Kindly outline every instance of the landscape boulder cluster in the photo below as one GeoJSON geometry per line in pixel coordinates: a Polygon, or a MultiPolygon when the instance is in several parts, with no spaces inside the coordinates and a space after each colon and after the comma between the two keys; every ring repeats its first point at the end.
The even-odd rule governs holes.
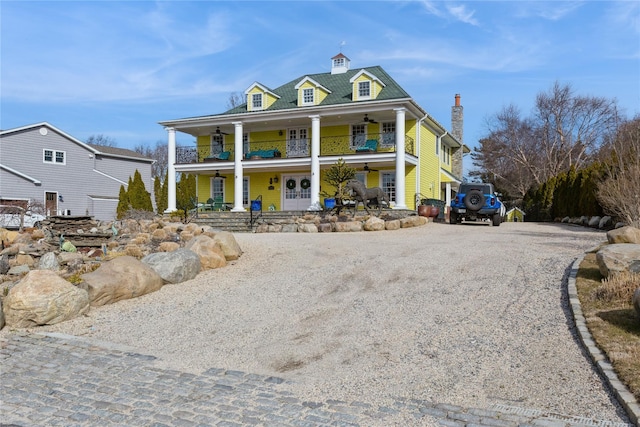
{"type": "MultiPolygon", "coordinates": [[[[601,275],[606,278],[619,273],[626,272],[640,275],[640,229],[629,226],[624,226],[607,232],[607,239],[608,243],[599,249],[596,254],[596,258],[601,275]]],[[[635,290],[632,299],[632,303],[640,319],[640,287],[635,290]]]]}
{"type": "Polygon", "coordinates": [[[46,226],[41,229],[28,229],[21,232],[0,229],[1,252],[0,258],[0,328],[5,326],[22,328],[61,322],[85,313],[92,307],[108,304],[156,291],[166,284],[176,284],[193,279],[200,271],[224,267],[241,256],[242,252],[232,233],[216,230],[207,226],[170,222],[159,218],[152,220],[127,220],[106,224],[84,222],[79,225],[92,227],[87,230],[80,228],[73,230],[73,222],[69,221],[63,226],[64,232],[46,226]],[[90,246],[75,246],[66,236],[73,235],[76,241],[90,242],[90,246]]]}

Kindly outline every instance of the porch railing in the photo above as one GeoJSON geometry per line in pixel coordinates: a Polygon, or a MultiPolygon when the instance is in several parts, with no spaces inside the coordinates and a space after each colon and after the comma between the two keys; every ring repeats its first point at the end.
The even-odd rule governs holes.
{"type": "MultiPolygon", "coordinates": [[[[320,156],[348,155],[359,153],[396,152],[395,134],[390,133],[382,134],[354,135],[325,136],[320,138],[320,156]],[[362,151],[371,139],[377,141],[375,151],[362,151]]],[[[283,138],[278,140],[258,141],[253,141],[245,145],[243,158],[248,160],[258,158],[292,158],[309,157],[311,153],[311,138],[288,140],[283,138]]],[[[180,146],[176,147],[176,163],[182,164],[224,161],[235,161],[235,152],[233,143],[226,143],[216,149],[209,147],[192,147],[180,146]]],[[[405,135],[405,153],[415,155],[415,143],[413,138],[405,135]]]]}

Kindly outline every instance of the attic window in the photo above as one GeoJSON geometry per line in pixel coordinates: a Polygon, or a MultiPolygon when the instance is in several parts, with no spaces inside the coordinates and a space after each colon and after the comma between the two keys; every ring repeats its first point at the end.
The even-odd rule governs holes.
{"type": "Polygon", "coordinates": [[[312,88],[304,88],[303,91],[302,97],[303,105],[313,105],[314,103],[314,89],[312,88]]]}
{"type": "Polygon", "coordinates": [[[358,83],[358,99],[361,99],[370,98],[371,94],[370,85],[370,81],[362,81],[358,83]]]}
{"type": "Polygon", "coordinates": [[[257,93],[252,95],[252,106],[253,110],[259,110],[263,108],[262,103],[262,95],[261,93],[257,93]]]}

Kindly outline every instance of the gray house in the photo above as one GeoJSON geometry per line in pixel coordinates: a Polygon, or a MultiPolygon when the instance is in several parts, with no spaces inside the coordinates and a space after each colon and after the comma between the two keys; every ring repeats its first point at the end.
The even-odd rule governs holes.
{"type": "Polygon", "coordinates": [[[0,204],[15,204],[32,207],[43,207],[45,215],[90,215],[99,220],[110,220],[115,218],[121,184],[127,187],[129,179],[138,170],[142,177],[147,191],[152,191],[153,185],[151,173],[151,165],[155,161],[130,150],[84,143],[48,123],[44,122],[18,128],[0,131],[0,204]]]}

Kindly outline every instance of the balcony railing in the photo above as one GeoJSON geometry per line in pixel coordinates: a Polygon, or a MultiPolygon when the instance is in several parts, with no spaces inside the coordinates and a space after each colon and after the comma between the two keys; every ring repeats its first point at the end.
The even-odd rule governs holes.
{"type": "MultiPolygon", "coordinates": [[[[395,134],[390,132],[383,134],[327,136],[320,138],[320,156],[329,156],[359,154],[387,153],[396,151],[395,134]]],[[[243,158],[247,160],[271,158],[292,158],[309,157],[311,153],[311,138],[292,140],[283,139],[266,141],[253,141],[245,145],[243,158]]],[[[207,147],[190,147],[180,146],[176,147],[176,163],[180,164],[225,161],[235,161],[235,152],[233,143],[228,143],[214,149],[207,147]]],[[[415,145],[413,137],[405,136],[405,153],[415,155],[415,145]]]]}

